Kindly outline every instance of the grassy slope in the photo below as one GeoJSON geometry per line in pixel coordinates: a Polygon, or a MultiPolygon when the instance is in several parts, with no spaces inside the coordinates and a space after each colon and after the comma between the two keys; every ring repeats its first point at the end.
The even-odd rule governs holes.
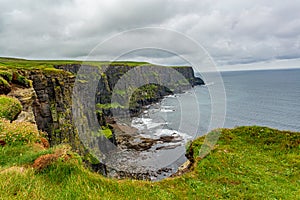
{"type": "MultiPolygon", "coordinates": [[[[223,129],[221,136],[215,149],[205,158],[195,163],[194,170],[180,177],[167,179],[156,183],[143,181],[125,180],[111,180],[85,169],[77,158],[66,161],[60,160],[53,164],[43,171],[37,173],[29,166],[38,155],[46,153],[31,146],[10,147],[12,146],[0,147],[0,199],[126,199],[218,199],[222,198],[239,199],[300,199],[300,133],[285,132],[261,127],[240,127],[233,129],[223,129]]],[[[204,138],[200,138],[192,143],[191,148],[195,153],[195,158],[204,138]]]]}

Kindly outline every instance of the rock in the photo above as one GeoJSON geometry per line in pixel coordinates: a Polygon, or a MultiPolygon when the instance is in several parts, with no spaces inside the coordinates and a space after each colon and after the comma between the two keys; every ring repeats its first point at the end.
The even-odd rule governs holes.
{"type": "Polygon", "coordinates": [[[17,87],[7,95],[18,99],[21,103],[23,108],[21,113],[18,116],[16,120],[18,122],[29,122],[34,124],[36,123],[34,114],[33,109],[33,104],[36,99],[36,94],[33,88],[22,88],[17,87]]]}
{"type": "Polygon", "coordinates": [[[134,149],[138,151],[144,151],[149,149],[155,144],[156,140],[151,139],[147,138],[141,138],[140,140],[130,141],[128,146],[126,146],[130,149],[134,149]]]}
{"type": "Polygon", "coordinates": [[[159,141],[161,141],[165,143],[178,142],[182,141],[182,138],[179,136],[175,136],[171,135],[173,136],[161,136],[159,139],[159,141]]]}
{"type": "Polygon", "coordinates": [[[173,177],[179,176],[190,171],[191,167],[193,163],[189,160],[188,160],[180,166],[178,167],[178,171],[175,173],[170,176],[173,177]]]}
{"type": "Polygon", "coordinates": [[[181,144],[176,144],[174,145],[160,146],[155,149],[158,150],[162,150],[173,149],[177,147],[181,146],[181,144]]]}
{"type": "Polygon", "coordinates": [[[186,162],[181,165],[178,169],[179,171],[183,171],[189,168],[192,163],[191,164],[190,160],[187,160],[186,162]]]}

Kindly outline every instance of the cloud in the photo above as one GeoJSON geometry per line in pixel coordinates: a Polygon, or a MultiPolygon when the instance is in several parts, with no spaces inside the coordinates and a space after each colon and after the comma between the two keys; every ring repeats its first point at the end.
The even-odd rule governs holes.
{"type": "MultiPolygon", "coordinates": [[[[256,0],[241,1],[235,0],[220,1],[174,0],[104,0],[100,1],[94,0],[71,0],[59,1],[47,0],[43,1],[21,0],[17,2],[6,0],[0,0],[0,48],[1,56],[7,56],[33,58],[46,58],[53,59],[66,58],[70,59],[83,58],[98,44],[117,33],[131,29],[145,27],[161,27],[178,31],[194,39],[205,48],[219,65],[256,62],[280,59],[300,58],[300,0],[282,1],[278,0],[265,2],[256,0]]],[[[153,60],[167,64],[177,64],[178,60],[167,54],[147,51],[149,53],[132,54],[132,58],[153,60]]],[[[105,53],[112,54],[114,49],[121,45],[129,45],[135,42],[135,37],[144,37],[142,35],[129,38],[121,44],[116,44],[105,53]]],[[[156,36],[157,42],[162,42],[167,38],[156,36]]],[[[170,44],[180,49],[175,40],[170,44]]],[[[194,54],[192,49],[186,53],[194,54]]]]}

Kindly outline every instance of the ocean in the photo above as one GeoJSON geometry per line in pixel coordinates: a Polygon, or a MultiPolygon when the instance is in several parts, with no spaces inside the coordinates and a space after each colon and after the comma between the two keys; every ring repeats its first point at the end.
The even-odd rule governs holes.
{"type": "Polygon", "coordinates": [[[253,125],[266,126],[282,130],[300,131],[300,69],[292,70],[270,70],[256,71],[234,72],[229,72],[221,73],[225,84],[227,100],[227,109],[225,127],[230,127],[246,125],[253,125]]]}
{"type": "MultiPolygon", "coordinates": [[[[252,125],[265,126],[281,130],[300,131],[300,69],[294,69],[292,70],[272,70],[250,71],[222,72],[221,74],[226,95],[225,103],[226,109],[224,124],[220,127],[211,127],[210,124],[212,118],[211,111],[211,97],[209,91],[209,87],[219,83],[205,83],[208,85],[197,86],[181,94],[176,94],[168,96],[163,99],[158,103],[151,105],[139,116],[132,119],[131,126],[137,128],[139,134],[143,137],[156,139],[162,136],[174,136],[181,139],[182,141],[159,144],[154,145],[152,148],[131,159],[134,164],[133,168],[140,166],[145,169],[148,168],[154,171],[165,167],[170,168],[170,172],[150,177],[154,180],[160,180],[176,172],[178,167],[186,161],[185,154],[187,143],[197,137],[204,135],[213,129],[222,127],[231,128],[238,126],[248,126],[252,125]],[[163,147],[160,151],[156,149],[163,147]],[[141,159],[142,156],[146,156],[145,158],[141,159]]],[[[218,104],[222,103],[222,99],[216,99],[214,103],[218,104]]]]}
{"type": "MultiPolygon", "coordinates": [[[[250,125],[265,126],[281,130],[300,131],[300,69],[292,69],[288,70],[268,70],[244,71],[222,72],[221,75],[223,80],[226,96],[226,110],[225,121],[223,127],[230,128],[238,126],[246,126],[250,125]]],[[[133,121],[133,126],[140,127],[136,126],[136,121],[143,119],[143,121],[150,130],[153,129],[152,133],[157,132],[169,132],[166,130],[172,130],[180,132],[187,138],[204,135],[213,128],[223,128],[221,127],[209,127],[209,123],[211,119],[211,103],[208,86],[197,86],[192,89],[182,94],[177,94],[164,98],[161,102],[151,106],[142,117],[133,121]]]]}

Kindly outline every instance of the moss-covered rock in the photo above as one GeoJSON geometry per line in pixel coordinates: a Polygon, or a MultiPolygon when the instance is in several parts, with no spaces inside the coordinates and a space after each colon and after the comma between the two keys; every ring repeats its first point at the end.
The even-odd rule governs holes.
{"type": "Polygon", "coordinates": [[[12,121],[12,120],[16,119],[16,118],[18,115],[22,110],[22,106],[19,100],[15,98],[4,96],[6,95],[1,95],[0,98],[0,118],[4,118],[12,121]]]}
{"type": "Polygon", "coordinates": [[[32,86],[32,81],[27,79],[25,76],[21,75],[17,72],[13,72],[12,78],[12,82],[16,84],[20,85],[24,87],[27,87],[28,88],[32,86]]]}
{"type": "Polygon", "coordinates": [[[0,77],[0,95],[3,94],[7,94],[11,91],[11,87],[9,83],[2,77],[0,77]]]}
{"type": "Polygon", "coordinates": [[[6,70],[7,71],[1,70],[0,71],[0,77],[4,78],[6,81],[11,82],[12,80],[12,73],[11,72],[6,70]]]}

